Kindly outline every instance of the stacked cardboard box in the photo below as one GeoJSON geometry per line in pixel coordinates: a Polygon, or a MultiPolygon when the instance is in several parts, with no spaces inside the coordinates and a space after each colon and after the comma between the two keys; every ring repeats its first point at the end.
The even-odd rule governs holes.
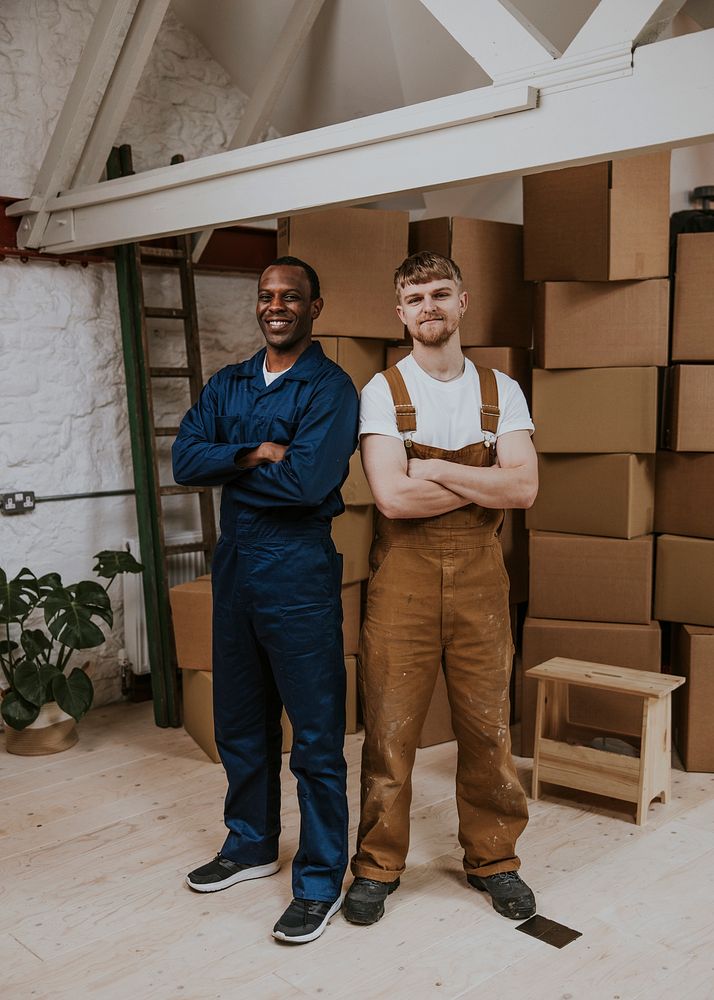
{"type": "Polygon", "coordinates": [[[714,728],[711,724],[714,695],[714,552],[714,316],[711,291],[714,283],[714,233],[697,233],[678,236],[673,303],[672,366],[667,373],[662,430],[662,450],[657,453],[655,505],[655,530],[660,533],[657,540],[655,593],[655,617],[673,623],[670,670],[686,677],[688,682],[676,693],[673,732],[675,743],[686,770],[714,771],[714,728]]]}
{"type": "MultiPolygon", "coordinates": [[[[215,742],[213,720],[212,639],[212,592],[210,575],[172,587],[170,596],[178,665],[182,672],[184,728],[211,759],[216,762],[220,760],[215,742]]],[[[343,632],[347,686],[346,702],[347,732],[354,733],[357,729],[357,648],[360,620],[360,582],[343,585],[342,600],[344,617],[343,632]]],[[[290,751],[292,744],[292,728],[285,712],[282,713],[283,751],[290,751]]]]}
{"type": "MultiPolygon", "coordinates": [[[[530,604],[523,636],[523,671],[555,655],[656,671],[661,665],[659,623],[652,621],[655,463],[658,431],[658,369],[668,364],[668,290],[669,155],[658,154],[535,175],[524,179],[525,277],[538,282],[535,295],[535,364],[533,375],[533,408],[541,485],[538,497],[525,519],[530,532],[530,604]]],[[[641,708],[622,695],[579,691],[571,696],[570,721],[591,730],[636,736],[641,708]]],[[[522,753],[532,754],[536,683],[523,677],[522,753]]]]}

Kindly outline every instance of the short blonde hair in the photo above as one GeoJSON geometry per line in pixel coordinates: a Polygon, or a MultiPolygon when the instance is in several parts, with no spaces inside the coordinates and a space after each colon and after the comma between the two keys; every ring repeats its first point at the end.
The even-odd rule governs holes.
{"type": "Polygon", "coordinates": [[[454,281],[460,292],[462,285],[462,276],[458,265],[450,258],[432,251],[420,251],[407,257],[397,269],[394,275],[394,282],[397,296],[407,284],[424,284],[435,280],[444,279],[454,281]]]}

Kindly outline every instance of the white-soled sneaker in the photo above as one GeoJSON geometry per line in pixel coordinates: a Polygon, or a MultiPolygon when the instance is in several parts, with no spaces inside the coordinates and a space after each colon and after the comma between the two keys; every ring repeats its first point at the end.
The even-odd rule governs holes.
{"type": "Polygon", "coordinates": [[[191,871],[186,877],[186,881],[190,888],[199,892],[213,892],[222,890],[240,882],[269,876],[278,872],[281,867],[278,860],[259,866],[242,865],[232,861],[218,853],[212,861],[191,871]]]}
{"type": "Polygon", "coordinates": [[[316,939],[323,933],[331,918],[341,908],[343,899],[342,895],[332,902],[298,899],[294,899],[273,928],[273,936],[277,939],[286,943],[297,944],[307,943],[316,939]]]}

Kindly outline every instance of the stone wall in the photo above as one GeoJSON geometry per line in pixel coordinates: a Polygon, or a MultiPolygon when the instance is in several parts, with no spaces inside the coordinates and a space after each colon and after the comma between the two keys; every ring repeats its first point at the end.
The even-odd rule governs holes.
{"type": "MultiPolygon", "coordinates": [[[[54,263],[8,260],[0,264],[0,490],[33,489],[38,497],[133,488],[133,479],[115,278],[112,265],[60,266],[54,263]]],[[[99,2],[81,0],[4,0],[0,13],[0,196],[28,196],[99,2]]],[[[195,38],[169,12],[118,139],[132,144],[136,170],[165,165],[177,151],[189,159],[223,149],[238,120],[245,98],[195,38]]],[[[26,564],[36,573],[58,570],[66,583],[92,577],[93,554],[104,548],[118,547],[137,530],[132,496],[40,503],[33,514],[0,519],[0,565],[12,575],[26,564]]],[[[249,356],[262,342],[254,317],[255,279],[230,275],[198,275],[197,294],[205,377],[231,361],[249,356]]],[[[112,588],[115,624],[108,642],[97,651],[87,651],[99,705],[121,696],[116,652],[124,644],[120,580],[112,588]]],[[[158,364],[181,364],[183,357],[180,325],[153,320],[151,332],[152,361],[158,364]]],[[[179,304],[176,277],[152,271],[145,282],[147,303],[179,304]]],[[[175,423],[186,407],[186,397],[176,385],[170,393],[156,396],[157,417],[165,423],[175,423]]],[[[168,516],[168,532],[192,526],[174,502],[168,516]]],[[[171,473],[164,461],[164,482],[171,473]]]]}

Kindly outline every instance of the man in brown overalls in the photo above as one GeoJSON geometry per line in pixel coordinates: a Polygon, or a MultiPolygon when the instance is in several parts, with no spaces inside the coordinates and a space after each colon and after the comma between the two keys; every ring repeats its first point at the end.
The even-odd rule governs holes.
{"type": "Polygon", "coordinates": [[[468,302],[458,267],[448,258],[425,252],[408,257],[396,272],[397,311],[413,338],[413,352],[367,386],[362,392],[360,427],[362,461],[379,510],[372,552],[366,616],[362,634],[360,685],[366,726],[362,763],[361,818],[352,870],[355,877],[344,904],[345,917],[356,924],[371,924],[383,915],[385,898],[398,887],[408,850],[411,779],[417,744],[440,667],[444,668],[458,750],[456,793],[464,868],[470,885],[489,894],[497,912],[516,920],[535,913],[534,895],[517,873],[516,841],[528,822],[527,804],[511,757],[508,690],[513,651],[508,604],[509,581],[504,568],[499,537],[504,508],[530,507],[537,492],[537,461],[530,435],[534,429],[519,385],[502,373],[475,367],[460,351],[459,324],[468,302]]]}

